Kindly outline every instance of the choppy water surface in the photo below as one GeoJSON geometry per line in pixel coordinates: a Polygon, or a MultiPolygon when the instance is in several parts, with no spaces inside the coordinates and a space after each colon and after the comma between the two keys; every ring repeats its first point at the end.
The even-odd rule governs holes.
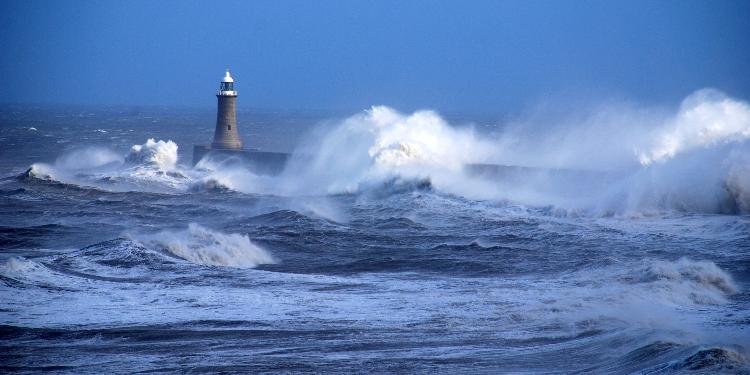
{"type": "MultiPolygon", "coordinates": [[[[2,111],[0,164],[0,367],[3,371],[120,372],[162,371],[227,372],[297,371],[301,372],[620,373],[749,373],[750,345],[750,218],[747,213],[748,176],[741,162],[750,149],[744,138],[698,145],[686,139],[665,159],[659,142],[646,144],[631,165],[606,170],[598,184],[582,179],[535,174],[512,184],[498,176],[470,176],[460,166],[468,162],[492,162],[485,136],[448,125],[433,113],[405,116],[380,107],[315,132],[284,176],[256,176],[238,163],[189,165],[191,144],[203,142],[212,134],[211,114],[181,114],[164,111],[67,111],[59,109],[7,108],[2,111]]],[[[265,148],[293,148],[300,130],[320,122],[300,115],[244,113],[239,124],[249,143],[265,148]],[[286,124],[288,130],[270,128],[273,123],[286,124]]]]}

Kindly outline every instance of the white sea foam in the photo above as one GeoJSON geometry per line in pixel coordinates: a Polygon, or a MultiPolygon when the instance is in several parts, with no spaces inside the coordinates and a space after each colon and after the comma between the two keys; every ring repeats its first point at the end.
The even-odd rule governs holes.
{"type": "Polygon", "coordinates": [[[60,181],[59,177],[56,176],[56,172],[54,168],[48,164],[44,163],[35,163],[30,166],[29,174],[34,177],[46,180],[56,181],[60,181]]]}
{"type": "Polygon", "coordinates": [[[166,142],[162,140],[156,141],[153,139],[148,139],[147,142],[141,145],[133,145],[125,160],[130,163],[139,164],[152,164],[164,171],[171,171],[175,169],[178,159],[178,148],[177,144],[170,140],[166,142]]]}
{"type": "Polygon", "coordinates": [[[4,275],[13,274],[23,273],[38,267],[38,265],[32,261],[22,257],[12,257],[0,262],[0,270],[2,270],[4,275]]]}
{"type": "Polygon", "coordinates": [[[16,256],[0,261],[0,275],[19,281],[31,283],[43,283],[60,281],[58,277],[55,273],[39,262],[19,256],[16,256]]]}
{"type": "Polygon", "coordinates": [[[163,231],[152,235],[132,236],[148,247],[166,250],[172,254],[193,263],[204,265],[223,266],[242,268],[252,268],[262,264],[267,264],[275,262],[270,253],[251,242],[248,236],[240,234],[228,234],[206,228],[192,222],[185,231],[163,231]]]}

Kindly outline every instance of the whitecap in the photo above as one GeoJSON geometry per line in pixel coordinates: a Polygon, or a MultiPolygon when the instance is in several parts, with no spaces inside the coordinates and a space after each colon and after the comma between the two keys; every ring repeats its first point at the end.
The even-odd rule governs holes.
{"type": "Polygon", "coordinates": [[[250,241],[247,235],[220,232],[209,229],[192,222],[185,231],[164,231],[149,235],[136,235],[132,237],[149,247],[164,250],[175,256],[196,264],[216,266],[223,266],[241,268],[253,268],[259,265],[276,263],[270,253],[250,241]]]}

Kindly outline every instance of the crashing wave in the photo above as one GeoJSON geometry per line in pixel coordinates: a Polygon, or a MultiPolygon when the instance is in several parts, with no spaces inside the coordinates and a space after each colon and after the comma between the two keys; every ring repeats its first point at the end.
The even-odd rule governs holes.
{"type": "Polygon", "coordinates": [[[709,146],[722,143],[730,143],[750,139],[750,104],[734,100],[715,90],[705,89],[696,92],[684,100],[677,115],[660,132],[657,136],[653,146],[647,151],[639,152],[639,160],[641,164],[646,165],[672,158],[678,154],[696,148],[709,146]]]}
{"type": "Polygon", "coordinates": [[[140,164],[153,165],[164,171],[171,171],[175,169],[178,158],[178,148],[177,144],[170,140],[166,142],[162,140],[156,141],[151,137],[145,144],[132,146],[130,151],[125,158],[125,162],[132,164],[140,164]]]}
{"type": "MultiPolygon", "coordinates": [[[[702,289],[708,291],[714,291],[723,296],[737,293],[738,288],[729,274],[718,267],[715,263],[708,261],[696,261],[686,258],[682,258],[675,262],[655,261],[643,270],[642,281],[653,282],[658,282],[662,281],[672,285],[681,284],[685,284],[689,285],[691,289],[702,289]]],[[[693,297],[699,301],[706,301],[706,299],[694,293],[693,297]]]]}
{"type": "Polygon", "coordinates": [[[275,263],[273,257],[265,250],[252,243],[248,236],[239,234],[227,234],[212,230],[191,222],[185,231],[163,231],[152,235],[134,236],[134,238],[148,247],[162,249],[175,256],[196,264],[216,266],[223,266],[241,268],[253,268],[259,265],[275,263]]]}
{"type": "Polygon", "coordinates": [[[327,194],[353,193],[396,177],[406,180],[414,178],[421,179],[429,177],[434,184],[445,173],[459,173],[463,164],[472,162],[490,152],[489,144],[478,139],[472,130],[452,127],[433,111],[419,111],[409,115],[404,115],[384,106],[375,106],[369,110],[349,118],[330,129],[321,137],[312,137],[312,142],[304,144],[297,149],[283,179],[284,187],[292,194],[303,192],[307,194],[311,192],[327,194]]]}
{"type": "Polygon", "coordinates": [[[47,164],[41,163],[35,163],[23,173],[18,177],[21,179],[35,179],[51,181],[59,181],[54,175],[54,169],[47,164]]]}
{"type": "Polygon", "coordinates": [[[655,114],[648,111],[610,108],[591,116],[587,123],[556,126],[544,126],[524,132],[505,129],[498,139],[480,138],[470,129],[452,127],[435,112],[425,111],[403,114],[384,106],[378,106],[340,122],[316,135],[297,149],[285,174],[274,186],[286,194],[326,194],[359,193],[392,180],[425,179],[438,191],[474,199],[502,200],[535,207],[552,206],[565,212],[632,215],[669,210],[728,213],[747,212],[750,207],[750,174],[747,167],[750,154],[750,107],[747,103],[726,97],[716,92],[703,90],[689,96],[675,114],[655,114]],[[514,175],[490,176],[474,173],[466,165],[514,165],[514,175]]]}
{"type": "Polygon", "coordinates": [[[183,188],[189,180],[192,180],[191,171],[185,171],[177,166],[177,145],[171,141],[156,141],[149,139],[145,144],[132,146],[128,154],[124,157],[108,149],[97,147],[91,147],[69,151],[57,158],[54,164],[40,163],[35,163],[20,178],[27,178],[58,182],[70,185],[89,187],[120,191],[162,191],[183,188]]]}
{"type": "Polygon", "coordinates": [[[49,269],[42,264],[33,260],[18,256],[0,261],[0,280],[4,279],[8,280],[9,278],[14,283],[18,282],[23,283],[39,281],[44,284],[54,276],[54,272],[49,269]]]}

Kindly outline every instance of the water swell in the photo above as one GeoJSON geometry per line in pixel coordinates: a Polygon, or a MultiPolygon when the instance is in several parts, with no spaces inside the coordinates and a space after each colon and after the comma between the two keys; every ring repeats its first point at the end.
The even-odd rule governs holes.
{"type": "Polygon", "coordinates": [[[750,362],[747,356],[734,350],[727,348],[715,347],[701,349],[683,360],[670,366],[670,370],[682,370],[708,372],[736,373],[738,374],[750,372],[750,362]]]}
{"type": "Polygon", "coordinates": [[[668,341],[656,341],[632,350],[608,363],[587,369],[592,372],[621,373],[669,374],[680,373],[687,373],[712,374],[716,373],[731,374],[744,374],[750,371],[750,364],[746,355],[741,353],[741,349],[725,347],[704,347],[692,345],[685,345],[668,341]]]}
{"type": "Polygon", "coordinates": [[[131,283],[164,278],[170,279],[182,273],[191,271],[185,265],[195,264],[205,266],[216,266],[238,268],[253,268],[259,265],[274,263],[274,258],[266,251],[251,242],[247,236],[236,234],[227,234],[205,228],[192,223],[185,231],[164,231],[153,234],[128,235],[94,244],[83,248],[58,255],[44,256],[31,259],[17,256],[4,259],[0,263],[0,277],[11,283],[10,287],[21,287],[25,285],[34,285],[44,288],[78,288],[80,283],[75,280],[81,278],[102,281],[131,283]]]}

